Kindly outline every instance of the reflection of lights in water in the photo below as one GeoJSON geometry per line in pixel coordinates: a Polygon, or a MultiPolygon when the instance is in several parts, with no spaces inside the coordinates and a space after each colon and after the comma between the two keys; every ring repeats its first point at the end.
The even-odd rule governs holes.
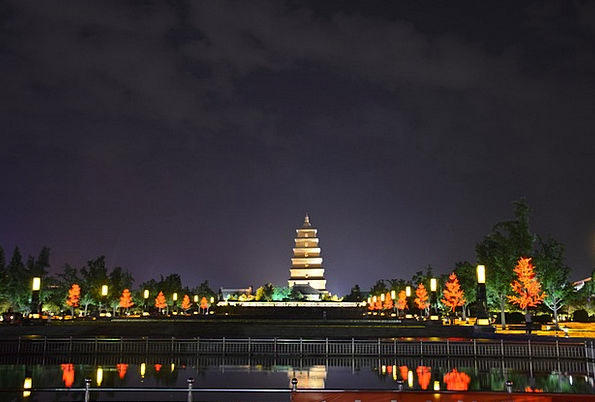
{"type": "Polygon", "coordinates": [[[30,396],[31,394],[32,382],[32,378],[30,377],[26,377],[24,381],[23,387],[24,389],[23,393],[23,397],[26,398],[30,396]]]}
{"type": "Polygon", "coordinates": [[[407,374],[407,380],[409,388],[413,388],[413,373],[410,369],[407,374]]]}
{"type": "Polygon", "coordinates": [[[75,376],[74,364],[63,364],[62,363],[61,368],[63,372],[62,378],[64,383],[67,388],[69,388],[73,385],[75,376]]]}
{"type": "Polygon", "coordinates": [[[98,367],[97,370],[96,376],[97,380],[97,386],[100,387],[103,380],[103,371],[102,367],[98,367]]]}
{"type": "Polygon", "coordinates": [[[446,385],[447,390],[456,391],[464,391],[468,390],[469,384],[471,380],[470,376],[463,372],[459,372],[456,368],[446,374],[445,374],[443,379],[446,385]]]}
{"type": "Polygon", "coordinates": [[[140,372],[141,378],[143,378],[144,379],[146,371],[146,365],[143,361],[143,364],[142,362],[140,368],[140,372]]]}
{"type": "Polygon", "coordinates": [[[175,365],[172,361],[171,366],[171,372],[174,372],[175,368],[175,365]]]}
{"type": "Polygon", "coordinates": [[[126,364],[121,363],[116,365],[119,376],[120,379],[124,379],[125,376],[127,371],[128,365],[126,364]]]}
{"type": "Polygon", "coordinates": [[[316,365],[306,369],[304,369],[297,371],[290,367],[287,371],[291,387],[291,380],[295,377],[298,381],[298,386],[302,388],[320,389],[324,389],[327,373],[327,369],[325,365],[316,365]]]}
{"type": "Polygon", "coordinates": [[[386,365],[382,365],[381,368],[381,372],[384,376],[386,374],[387,370],[387,369],[386,365]]]}
{"type": "Polygon", "coordinates": [[[398,379],[397,372],[397,367],[398,366],[394,365],[392,367],[392,376],[393,380],[397,381],[396,380],[398,379]]]}
{"type": "Polygon", "coordinates": [[[435,382],[434,380],[433,389],[435,391],[440,391],[440,382],[436,380],[435,382]]]}
{"type": "Polygon", "coordinates": [[[419,384],[422,390],[427,390],[429,386],[431,379],[431,369],[430,367],[422,366],[418,366],[416,370],[417,375],[419,384]]]}

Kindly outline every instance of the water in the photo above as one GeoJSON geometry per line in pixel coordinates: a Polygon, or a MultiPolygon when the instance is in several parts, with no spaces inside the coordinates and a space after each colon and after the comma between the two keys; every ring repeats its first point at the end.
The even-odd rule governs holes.
{"type": "Polygon", "coordinates": [[[513,381],[513,391],[541,391],[546,392],[595,394],[595,386],[585,361],[568,359],[548,360],[425,358],[332,357],[285,358],[238,356],[164,356],[160,355],[124,357],[106,355],[77,358],[53,356],[52,361],[39,357],[15,357],[13,364],[0,364],[0,400],[5,401],[84,401],[85,378],[91,379],[92,401],[187,401],[188,378],[194,378],[193,401],[290,401],[289,391],[293,377],[298,380],[297,387],[315,389],[395,389],[431,391],[436,387],[441,390],[506,391],[506,380],[513,381]],[[25,378],[31,378],[33,391],[30,396],[24,398],[22,390],[25,378]],[[251,390],[243,393],[215,392],[232,388],[251,390]],[[277,389],[285,392],[256,393],[260,389],[277,389]],[[122,392],[118,390],[131,388],[139,392],[122,392]],[[48,391],[60,387],[64,392],[48,391]]]}

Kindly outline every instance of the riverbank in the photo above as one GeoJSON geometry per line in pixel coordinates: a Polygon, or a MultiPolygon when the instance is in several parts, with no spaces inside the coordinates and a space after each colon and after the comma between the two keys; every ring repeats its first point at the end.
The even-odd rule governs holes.
{"type": "MultiPolygon", "coordinates": [[[[235,318],[208,316],[195,319],[176,318],[154,319],[141,318],[86,321],[81,320],[51,321],[35,321],[21,325],[0,325],[0,338],[12,338],[22,336],[75,337],[141,337],[162,338],[166,337],[187,338],[199,337],[204,338],[331,338],[335,339],[396,338],[488,338],[501,337],[522,339],[527,336],[522,329],[503,330],[498,327],[481,328],[470,325],[442,325],[438,322],[427,321],[344,319],[313,320],[309,319],[235,318]]],[[[541,330],[533,331],[532,337],[564,339],[595,338],[595,323],[564,323],[561,331],[545,326],[541,330]]]]}

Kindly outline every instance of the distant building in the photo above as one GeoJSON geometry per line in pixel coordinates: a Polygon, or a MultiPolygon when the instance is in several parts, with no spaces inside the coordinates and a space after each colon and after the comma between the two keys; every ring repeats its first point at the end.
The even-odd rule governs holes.
{"type": "Polygon", "coordinates": [[[303,224],[301,228],[296,229],[295,245],[293,252],[292,264],[290,270],[290,277],[288,281],[288,286],[293,289],[298,291],[304,296],[306,300],[320,300],[328,293],[326,289],[326,280],[324,276],[324,268],[322,264],[321,250],[319,246],[319,240],[317,236],[317,229],[311,225],[308,214],[306,215],[303,224]]]}

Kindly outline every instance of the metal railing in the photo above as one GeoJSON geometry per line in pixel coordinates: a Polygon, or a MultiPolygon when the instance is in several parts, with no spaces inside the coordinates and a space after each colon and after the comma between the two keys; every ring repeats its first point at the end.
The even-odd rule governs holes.
{"type": "Polygon", "coordinates": [[[0,344],[0,355],[40,356],[65,355],[123,355],[130,356],[154,354],[187,355],[215,355],[232,356],[236,355],[265,356],[404,356],[429,357],[433,356],[487,358],[584,359],[588,361],[595,361],[594,341],[579,342],[563,341],[539,341],[535,340],[517,341],[491,340],[412,340],[390,339],[349,339],[345,340],[319,339],[289,339],[269,338],[265,339],[249,338],[234,339],[230,338],[195,338],[189,339],[167,338],[106,338],[102,337],[86,338],[21,337],[17,339],[5,340],[0,344]]]}

